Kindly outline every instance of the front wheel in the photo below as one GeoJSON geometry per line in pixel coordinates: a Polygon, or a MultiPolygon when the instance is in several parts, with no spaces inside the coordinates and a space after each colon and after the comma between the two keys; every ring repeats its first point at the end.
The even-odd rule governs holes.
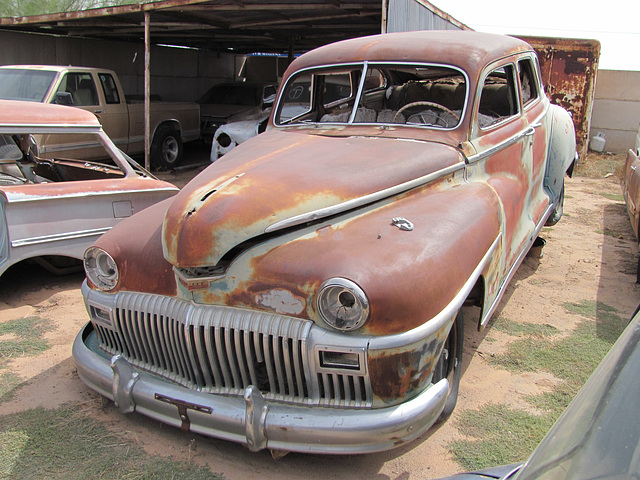
{"type": "Polygon", "coordinates": [[[446,377],[450,383],[444,408],[435,423],[440,423],[449,418],[456,406],[461,375],[464,333],[464,324],[462,308],[460,308],[445,342],[441,355],[435,368],[432,382],[434,383],[446,377]]]}
{"type": "Polygon", "coordinates": [[[154,136],[151,147],[151,161],[153,165],[166,169],[176,168],[181,163],[183,150],[182,141],[179,133],[175,128],[165,125],[158,128],[154,136]]]}

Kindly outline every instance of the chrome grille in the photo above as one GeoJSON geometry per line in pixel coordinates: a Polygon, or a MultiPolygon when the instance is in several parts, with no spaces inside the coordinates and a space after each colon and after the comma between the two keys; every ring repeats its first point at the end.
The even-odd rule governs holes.
{"type": "Polygon", "coordinates": [[[316,372],[316,362],[308,350],[308,338],[313,322],[264,312],[217,306],[202,306],[167,297],[121,292],[111,315],[111,325],[99,318],[93,318],[100,348],[112,355],[121,354],[132,364],[189,388],[205,392],[243,396],[246,386],[255,385],[267,399],[300,404],[358,408],[369,408],[371,404],[371,390],[367,376],[362,374],[316,372]]]}

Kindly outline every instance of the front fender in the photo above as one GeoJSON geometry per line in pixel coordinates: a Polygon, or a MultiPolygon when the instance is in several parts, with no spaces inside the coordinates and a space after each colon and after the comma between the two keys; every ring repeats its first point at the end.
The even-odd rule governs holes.
{"type": "Polygon", "coordinates": [[[446,307],[466,283],[500,233],[499,203],[492,189],[480,182],[452,186],[446,178],[429,186],[323,223],[272,238],[243,253],[229,267],[224,278],[212,282],[207,289],[191,292],[196,303],[220,304],[268,311],[305,318],[321,323],[315,304],[315,295],[322,282],[333,277],[346,278],[358,284],[367,294],[370,304],[370,319],[356,334],[387,335],[401,333],[417,327],[434,317],[446,307]],[[403,217],[413,223],[413,231],[402,230],[392,224],[392,218],[403,217]]]}

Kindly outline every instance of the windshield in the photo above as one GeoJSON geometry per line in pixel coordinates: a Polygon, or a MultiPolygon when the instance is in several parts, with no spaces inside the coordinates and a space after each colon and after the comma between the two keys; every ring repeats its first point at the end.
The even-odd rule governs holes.
{"type": "Polygon", "coordinates": [[[460,71],[451,67],[436,65],[379,65],[369,64],[315,69],[301,71],[290,78],[280,98],[275,121],[277,125],[320,123],[339,124],[389,124],[419,126],[443,129],[455,128],[459,124],[464,111],[467,97],[467,77],[460,71]]]}
{"type": "Polygon", "coordinates": [[[56,75],[56,71],[50,71],[23,69],[0,69],[0,99],[11,100],[19,100],[37,102],[43,101],[56,75]]]}
{"type": "Polygon", "coordinates": [[[637,401],[640,396],[640,349],[638,344],[640,340],[640,325],[637,320],[628,327],[563,415],[538,446],[529,460],[515,478],[519,480],[546,479],[577,479],[584,480],[607,479],[640,479],[640,418],[637,401]]]}

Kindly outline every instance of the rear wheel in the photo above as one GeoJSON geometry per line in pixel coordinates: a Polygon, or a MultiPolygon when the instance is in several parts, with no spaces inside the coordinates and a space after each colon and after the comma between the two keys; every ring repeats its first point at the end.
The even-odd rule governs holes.
{"type": "Polygon", "coordinates": [[[180,163],[182,159],[182,149],[183,151],[182,141],[179,132],[174,128],[168,125],[163,125],[158,128],[154,136],[151,148],[151,158],[152,164],[158,167],[169,169],[177,167],[180,163]]]}
{"type": "Polygon", "coordinates": [[[564,183],[563,183],[560,195],[552,213],[547,220],[545,226],[552,226],[558,223],[561,218],[563,214],[564,192],[564,183]]]}
{"type": "Polygon", "coordinates": [[[461,373],[464,333],[464,324],[462,307],[458,313],[445,342],[442,352],[434,370],[433,384],[446,377],[450,383],[444,408],[437,420],[436,423],[442,422],[449,418],[456,406],[461,373]]]}

